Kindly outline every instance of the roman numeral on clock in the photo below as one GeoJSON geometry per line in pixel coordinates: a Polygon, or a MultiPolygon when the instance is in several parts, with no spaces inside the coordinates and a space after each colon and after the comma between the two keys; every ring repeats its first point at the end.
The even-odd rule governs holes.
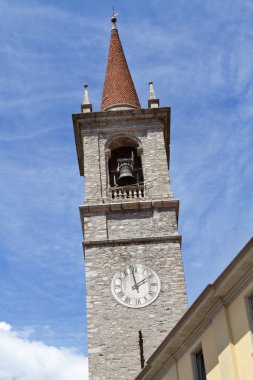
{"type": "Polygon", "coordinates": [[[128,276],[128,274],[127,270],[124,270],[122,274],[123,274],[123,278],[127,276],[128,276]]]}

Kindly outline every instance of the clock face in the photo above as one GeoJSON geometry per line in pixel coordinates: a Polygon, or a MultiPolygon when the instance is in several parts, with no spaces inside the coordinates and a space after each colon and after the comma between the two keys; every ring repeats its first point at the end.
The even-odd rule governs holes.
{"type": "Polygon", "coordinates": [[[138,308],[146,306],[153,302],[158,296],[161,289],[160,280],[157,274],[152,270],[140,264],[132,265],[125,268],[114,276],[112,281],[111,286],[112,293],[116,300],[122,304],[128,307],[134,308],[138,308]]]}

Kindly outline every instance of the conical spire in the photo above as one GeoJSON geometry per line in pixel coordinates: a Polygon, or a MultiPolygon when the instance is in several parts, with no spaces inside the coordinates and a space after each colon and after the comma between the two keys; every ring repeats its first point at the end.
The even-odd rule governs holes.
{"type": "Polygon", "coordinates": [[[130,72],[127,63],[122,46],[116,25],[116,14],[111,18],[112,24],[111,38],[106,71],[103,93],[101,107],[101,111],[112,110],[123,108],[140,108],[140,104],[130,72]]]}

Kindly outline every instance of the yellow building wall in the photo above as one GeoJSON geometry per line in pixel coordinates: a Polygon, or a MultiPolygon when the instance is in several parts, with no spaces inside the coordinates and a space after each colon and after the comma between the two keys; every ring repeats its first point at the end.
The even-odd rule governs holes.
{"type": "Polygon", "coordinates": [[[196,376],[194,368],[194,353],[202,347],[205,365],[207,380],[253,380],[253,336],[252,332],[253,324],[250,320],[249,309],[247,304],[249,296],[253,294],[253,283],[240,293],[229,306],[222,305],[219,310],[199,337],[191,345],[187,351],[179,358],[177,362],[170,367],[163,376],[159,375],[159,380],[196,380],[196,376]]]}
{"type": "Polygon", "coordinates": [[[253,286],[249,285],[235,300],[228,308],[229,312],[233,341],[237,363],[238,371],[240,380],[253,380],[253,338],[252,329],[253,325],[252,316],[250,313],[248,302],[248,297],[253,294],[253,286]]]}
{"type": "Polygon", "coordinates": [[[208,375],[208,380],[222,380],[219,369],[219,365],[218,360],[216,344],[215,339],[215,335],[213,329],[213,325],[211,324],[206,330],[203,334],[199,342],[199,346],[202,345],[202,347],[204,358],[206,371],[208,375]]]}
{"type": "Polygon", "coordinates": [[[178,380],[177,371],[176,364],[175,364],[171,366],[168,371],[163,378],[163,380],[178,380]]]}
{"type": "Polygon", "coordinates": [[[218,362],[220,374],[222,380],[238,380],[237,372],[236,369],[234,353],[234,349],[233,345],[231,341],[231,335],[230,326],[228,325],[227,312],[226,308],[222,308],[218,314],[215,317],[212,322],[215,342],[216,343],[217,355],[218,362]]]}
{"type": "Polygon", "coordinates": [[[188,352],[187,354],[183,355],[183,357],[179,360],[177,364],[178,372],[178,380],[183,379],[195,380],[194,379],[193,374],[192,361],[191,354],[188,352]]]}

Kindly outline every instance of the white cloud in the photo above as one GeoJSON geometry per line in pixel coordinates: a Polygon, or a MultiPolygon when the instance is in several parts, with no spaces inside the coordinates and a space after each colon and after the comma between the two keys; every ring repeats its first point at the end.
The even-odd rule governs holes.
{"type": "Polygon", "coordinates": [[[0,322],[0,333],[3,332],[9,332],[11,330],[11,326],[5,322],[0,322]]]}
{"type": "Polygon", "coordinates": [[[11,326],[5,322],[0,322],[0,380],[70,380],[68,379],[83,380],[88,379],[87,362],[87,358],[68,349],[49,346],[42,342],[29,340],[22,337],[25,335],[12,330],[11,326]]]}

